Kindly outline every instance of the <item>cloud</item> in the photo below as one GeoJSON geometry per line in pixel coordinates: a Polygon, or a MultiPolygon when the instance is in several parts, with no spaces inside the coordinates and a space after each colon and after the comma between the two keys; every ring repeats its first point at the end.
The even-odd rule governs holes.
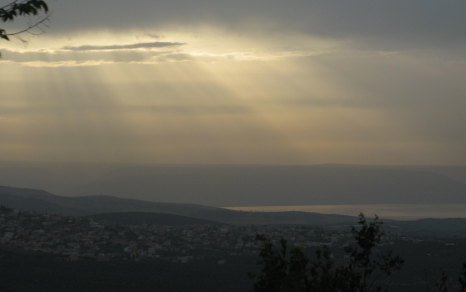
{"type": "MultiPolygon", "coordinates": [[[[78,142],[92,149],[94,141],[105,144],[104,152],[112,146],[123,149],[127,140],[139,146],[127,149],[128,156],[148,148],[148,157],[176,157],[171,161],[189,162],[193,149],[203,153],[204,162],[214,161],[212,152],[224,153],[237,146],[236,156],[255,158],[263,150],[278,144],[266,137],[260,142],[261,133],[268,129],[284,146],[274,157],[298,156],[306,161],[327,162],[391,163],[396,155],[398,163],[447,163],[466,160],[464,153],[465,95],[466,1],[402,0],[379,1],[301,0],[286,2],[279,0],[169,1],[83,0],[77,5],[71,1],[54,2],[53,22],[45,35],[32,39],[26,49],[21,42],[4,42],[1,65],[9,69],[0,70],[2,93],[0,97],[0,115],[17,120],[18,131],[11,127],[2,127],[3,133],[29,141],[34,134],[43,129],[43,139],[55,138],[46,148],[61,147],[60,136],[73,130],[81,135],[78,142]],[[170,136],[170,146],[153,147],[165,135],[170,136]],[[108,134],[109,141],[98,140],[108,134]],[[37,102],[38,107],[23,107],[37,102]],[[417,152],[425,154],[411,159],[417,152]]],[[[11,151],[2,151],[3,158],[20,150],[16,142],[8,144],[11,151]]],[[[100,152],[82,152],[77,146],[69,151],[98,158],[100,152]]],[[[53,157],[53,150],[43,150],[53,157]]],[[[31,157],[41,157],[31,151],[31,157]]],[[[70,146],[75,137],[70,135],[70,146]]]]}
{"type": "Polygon", "coordinates": [[[58,49],[40,49],[36,50],[22,49],[10,49],[6,48],[2,50],[4,57],[0,62],[8,62],[19,63],[23,66],[38,67],[54,67],[93,66],[101,64],[123,63],[130,64],[153,64],[169,62],[181,62],[186,61],[207,63],[216,62],[257,61],[265,61],[301,57],[310,57],[328,53],[329,52],[311,52],[303,50],[294,50],[291,48],[287,50],[265,52],[247,51],[232,51],[228,53],[208,53],[200,51],[193,51],[186,43],[176,42],[156,42],[154,43],[141,43],[125,45],[91,46],[92,45],[74,46],[65,46],[58,49]],[[162,50],[136,50],[139,48],[165,48],[162,50]]]}
{"type": "Polygon", "coordinates": [[[169,47],[180,46],[185,45],[185,43],[171,42],[152,42],[150,43],[140,43],[124,45],[97,46],[87,45],[75,47],[71,46],[66,46],[62,48],[62,50],[73,51],[88,51],[111,50],[127,50],[145,48],[156,48],[169,47]]]}
{"type": "Polygon", "coordinates": [[[77,31],[106,31],[118,34],[134,31],[159,35],[169,31],[181,31],[198,34],[206,27],[211,27],[233,34],[259,36],[263,38],[275,38],[280,34],[301,33],[328,38],[351,40],[368,43],[381,48],[443,46],[455,43],[464,43],[466,32],[466,19],[464,15],[466,8],[466,1],[456,1],[416,0],[408,1],[403,0],[381,1],[362,0],[358,1],[320,0],[310,1],[299,0],[288,3],[278,0],[237,1],[227,0],[223,1],[201,0],[193,2],[187,1],[143,1],[103,0],[98,2],[87,0],[82,0],[78,6],[72,1],[55,3],[54,25],[51,30],[69,35],[77,31]]]}
{"type": "Polygon", "coordinates": [[[64,67],[77,66],[93,66],[101,64],[122,63],[129,63],[148,64],[178,61],[194,60],[193,56],[181,52],[179,47],[186,44],[178,42],[153,42],[149,43],[139,43],[123,45],[91,46],[93,45],[73,46],[65,46],[59,49],[41,49],[37,50],[3,49],[4,57],[3,62],[10,62],[19,63],[24,66],[41,67],[45,66],[49,67],[66,66],[64,67]],[[165,48],[162,50],[150,50],[153,48],[165,48]],[[136,50],[140,48],[149,50],[136,50]]]}

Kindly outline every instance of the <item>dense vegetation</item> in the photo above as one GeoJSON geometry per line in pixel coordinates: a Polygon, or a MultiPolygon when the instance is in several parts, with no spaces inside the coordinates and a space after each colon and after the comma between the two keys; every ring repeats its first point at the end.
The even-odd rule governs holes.
{"type": "MultiPolygon", "coordinates": [[[[382,251],[374,248],[381,242],[381,238],[384,234],[380,229],[382,222],[378,221],[377,215],[373,222],[368,223],[361,212],[359,219],[359,227],[351,227],[355,242],[343,248],[348,260],[335,264],[331,250],[326,246],[316,251],[316,260],[312,261],[306,256],[301,248],[297,247],[288,250],[287,241],[282,239],[280,243],[280,249],[276,249],[272,241],[264,236],[258,234],[257,239],[263,242],[263,247],[259,255],[261,259],[256,263],[263,268],[258,275],[250,274],[250,277],[257,280],[254,284],[254,292],[351,292],[388,291],[386,278],[402,268],[404,261],[400,256],[394,256],[392,250],[382,251]]],[[[442,292],[446,292],[453,287],[462,292],[466,291],[466,262],[464,264],[456,285],[448,280],[448,276],[442,272],[442,278],[434,285],[442,292]]],[[[428,283],[426,278],[426,287],[428,291],[428,283]]]]}
{"type": "MultiPolygon", "coordinates": [[[[204,255],[202,260],[196,260],[185,263],[175,263],[158,259],[137,261],[131,260],[112,260],[105,262],[83,259],[71,262],[69,258],[58,255],[37,253],[27,253],[16,250],[7,250],[0,245],[0,291],[207,291],[242,291],[252,291],[259,278],[252,280],[247,277],[248,271],[259,276],[264,265],[256,265],[257,257],[239,253],[232,255],[213,250],[206,250],[198,255],[204,255]],[[218,260],[225,260],[225,265],[219,265],[218,260]]],[[[377,257],[392,251],[392,255],[398,255],[405,260],[401,271],[397,271],[387,278],[381,279],[373,287],[378,286],[397,292],[430,291],[455,291],[460,291],[462,285],[458,280],[461,264],[466,258],[466,239],[461,237],[438,240],[432,237],[414,241],[400,239],[392,245],[375,246],[370,254],[377,257]],[[447,277],[442,277],[443,270],[447,277]]],[[[333,247],[316,253],[319,248],[306,248],[294,251],[295,258],[294,263],[303,263],[308,259],[308,266],[305,270],[301,264],[301,271],[309,271],[309,281],[312,281],[311,267],[315,268],[314,280],[338,279],[334,271],[341,270],[341,275],[357,275],[353,279],[360,279],[361,266],[354,266],[356,274],[347,269],[352,259],[343,256],[350,250],[333,247]],[[322,269],[331,262],[333,266],[325,274],[322,269]]],[[[285,264],[276,280],[283,276],[288,277],[291,260],[289,256],[284,256],[280,261],[285,264]]],[[[262,252],[269,255],[276,255],[277,251],[273,245],[267,250],[264,245],[262,252]]],[[[358,235],[363,229],[356,228],[354,235],[358,235]]],[[[303,272],[299,275],[303,281],[303,272]]]]}
{"type": "Polygon", "coordinates": [[[76,291],[102,292],[109,291],[191,291],[195,292],[208,291],[223,291],[227,292],[248,291],[252,286],[252,282],[246,278],[246,271],[254,265],[252,257],[231,257],[226,260],[226,265],[218,265],[218,258],[212,257],[207,257],[202,261],[191,262],[184,264],[175,263],[158,260],[137,262],[131,261],[122,261],[98,262],[91,260],[68,261],[48,255],[27,255],[4,251],[0,251],[0,291],[47,291],[51,292],[76,291]]]}

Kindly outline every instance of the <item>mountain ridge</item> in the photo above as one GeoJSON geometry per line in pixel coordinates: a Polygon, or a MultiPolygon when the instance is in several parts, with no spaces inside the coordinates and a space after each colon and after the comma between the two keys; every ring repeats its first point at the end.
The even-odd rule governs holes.
{"type": "MultiPolygon", "coordinates": [[[[150,222],[156,224],[157,219],[148,218],[159,218],[159,222],[174,220],[169,225],[179,219],[178,224],[213,224],[250,225],[307,225],[331,228],[348,228],[357,223],[357,217],[337,214],[323,214],[308,212],[289,211],[281,212],[251,212],[237,211],[214,207],[191,204],[161,203],[144,201],[133,199],[127,199],[101,195],[80,197],[65,197],[54,195],[44,191],[0,186],[0,190],[6,190],[13,194],[0,194],[0,204],[17,209],[33,211],[43,213],[59,213],[63,215],[78,216],[83,216],[96,219],[112,217],[121,222],[130,222],[137,225],[150,222]]],[[[451,218],[437,219],[427,218],[410,221],[382,219],[385,223],[383,228],[388,231],[397,233],[401,231],[412,234],[432,236],[438,234],[450,236],[464,236],[466,232],[466,218],[451,218]]]]}
{"type": "Polygon", "coordinates": [[[303,212],[259,212],[255,213],[238,211],[202,205],[152,202],[133,199],[120,198],[101,195],[77,197],[67,197],[52,195],[48,195],[44,196],[42,191],[9,187],[10,194],[0,194],[0,204],[14,208],[39,212],[60,213],[64,215],[81,216],[86,216],[105,213],[126,212],[146,212],[172,214],[200,219],[220,222],[230,224],[305,224],[320,225],[354,221],[356,217],[343,215],[333,215],[303,212]]]}

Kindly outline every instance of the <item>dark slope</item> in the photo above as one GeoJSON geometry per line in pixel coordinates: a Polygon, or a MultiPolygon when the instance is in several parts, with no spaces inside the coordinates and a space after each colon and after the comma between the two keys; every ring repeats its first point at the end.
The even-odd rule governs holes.
{"type": "MultiPolygon", "coordinates": [[[[181,204],[152,202],[139,200],[118,198],[110,196],[103,196],[67,197],[57,196],[41,190],[27,189],[0,186],[0,190],[7,193],[0,193],[0,204],[11,207],[24,210],[30,210],[38,212],[59,213],[67,215],[81,216],[105,213],[124,212],[140,212],[174,214],[176,215],[231,224],[263,224],[314,225],[318,226],[331,225],[354,225],[358,218],[351,216],[322,214],[305,212],[243,212],[193,204],[181,204]]],[[[427,232],[442,232],[446,233],[459,232],[466,233],[466,219],[422,219],[414,221],[406,221],[384,220],[387,225],[395,225],[407,231],[423,230],[427,232]]],[[[128,216],[127,220],[135,220],[134,223],[153,220],[149,218],[141,220],[142,213],[134,215],[134,219],[130,219],[131,215],[121,215],[122,213],[116,213],[122,216],[128,216]]],[[[152,216],[163,216],[160,214],[152,216]]]]}
{"type": "Polygon", "coordinates": [[[49,202],[64,206],[77,208],[85,211],[89,214],[93,214],[113,212],[125,212],[132,211],[166,213],[210,220],[216,220],[223,221],[241,212],[239,212],[220,208],[205,206],[194,204],[186,204],[166,203],[145,201],[132,199],[120,198],[109,196],[98,195],[96,196],[72,197],[58,197],[50,198],[49,202]]]}
{"type": "Polygon", "coordinates": [[[44,191],[31,189],[8,187],[0,187],[6,193],[0,194],[0,204],[24,210],[30,210],[38,212],[46,212],[59,213],[78,216],[102,213],[131,211],[167,213],[206,219],[217,219],[224,220],[240,214],[241,212],[234,211],[220,208],[191,204],[161,203],[99,195],[95,196],[67,197],[54,195],[44,191]]]}
{"type": "Polygon", "coordinates": [[[51,214],[77,215],[77,216],[90,214],[86,210],[74,208],[52,203],[40,198],[31,197],[25,196],[21,196],[9,194],[0,194],[0,205],[8,206],[15,209],[35,211],[36,212],[43,213],[47,212],[51,214]]]}
{"type": "Polygon", "coordinates": [[[28,188],[20,188],[5,186],[0,186],[0,194],[7,194],[19,196],[33,197],[38,198],[44,198],[59,197],[55,195],[50,193],[43,190],[40,190],[28,188]]]}
{"type": "Polygon", "coordinates": [[[160,213],[144,212],[115,212],[113,213],[94,214],[85,217],[91,218],[95,221],[99,221],[103,220],[118,223],[124,225],[164,225],[177,226],[200,225],[218,225],[222,223],[216,221],[206,220],[183,216],[171,214],[160,213]]]}
{"type": "MultiPolygon", "coordinates": [[[[344,222],[356,222],[355,217],[339,215],[331,215],[302,212],[243,212],[213,207],[191,204],[162,203],[112,197],[108,196],[62,197],[49,194],[42,191],[27,189],[9,188],[12,193],[20,193],[21,195],[16,195],[6,194],[0,195],[0,204],[23,210],[30,210],[38,212],[60,213],[67,215],[81,216],[105,213],[124,212],[146,212],[172,214],[205,220],[216,221],[231,224],[295,224],[318,225],[334,224],[344,222]]],[[[140,219],[133,219],[137,221],[140,219]]]]}
{"type": "Polygon", "coordinates": [[[196,261],[184,264],[180,264],[158,260],[142,261],[119,261],[101,262],[92,260],[68,261],[56,261],[57,257],[46,254],[37,254],[29,255],[5,251],[0,248],[0,256],[2,264],[0,266],[0,283],[1,291],[53,292],[117,292],[175,292],[179,291],[202,292],[222,291],[227,292],[249,291],[253,281],[247,277],[247,271],[254,271],[256,258],[249,256],[233,256],[226,258],[227,264],[219,266],[217,262],[220,258],[214,257],[201,261],[196,261]]]}
{"type": "Polygon", "coordinates": [[[401,232],[404,234],[416,235],[429,236],[446,236],[450,237],[455,236],[459,236],[463,237],[466,236],[466,218],[428,218],[411,221],[392,221],[386,222],[387,224],[388,230],[392,231],[396,233],[401,232]]]}

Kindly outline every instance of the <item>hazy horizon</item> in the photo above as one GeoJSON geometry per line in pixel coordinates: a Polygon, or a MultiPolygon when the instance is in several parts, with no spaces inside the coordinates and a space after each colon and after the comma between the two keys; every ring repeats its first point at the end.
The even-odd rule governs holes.
{"type": "MultiPolygon", "coordinates": [[[[440,2],[427,0],[376,2],[366,0],[355,3],[336,1],[225,1],[204,0],[192,2],[82,0],[79,4],[63,1],[48,2],[53,14],[45,34],[29,37],[27,46],[18,40],[2,41],[0,65],[0,185],[41,189],[63,196],[106,195],[156,201],[204,204],[214,206],[239,206],[332,204],[463,203],[466,190],[466,85],[464,81],[466,74],[466,2],[440,2]]],[[[19,19],[1,26],[11,33],[27,24],[19,19]]]]}
{"type": "Polygon", "coordinates": [[[411,0],[359,1],[323,0],[206,0],[184,1],[140,0],[58,1],[5,0],[2,18],[14,17],[14,21],[0,21],[0,256],[6,263],[0,286],[19,291],[106,290],[133,291],[237,291],[277,289],[324,288],[326,279],[336,279],[330,286],[371,289],[380,285],[392,290],[447,289],[454,279],[466,275],[459,262],[466,257],[466,1],[411,0]],[[19,15],[34,11],[21,5],[43,7],[45,1],[51,14],[19,15]],[[277,279],[269,263],[278,260],[283,279],[277,279]],[[293,264],[299,263],[298,278],[293,276],[293,264]],[[405,259],[406,274],[397,274],[405,259]],[[291,249],[291,261],[286,251],[286,241],[291,249]],[[393,280],[378,277],[394,273],[393,280]]]}
{"type": "Polygon", "coordinates": [[[68,163],[36,163],[0,162],[0,186],[40,189],[61,196],[82,196],[103,195],[159,202],[186,203],[220,207],[253,206],[358,205],[366,204],[466,204],[466,166],[397,166],[313,165],[179,165],[68,163]]]}

